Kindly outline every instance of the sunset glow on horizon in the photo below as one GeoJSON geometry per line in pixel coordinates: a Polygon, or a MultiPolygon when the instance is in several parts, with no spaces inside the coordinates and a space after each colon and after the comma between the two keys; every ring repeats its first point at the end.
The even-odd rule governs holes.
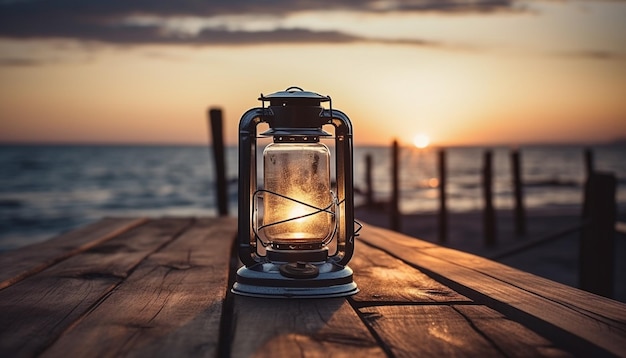
{"type": "Polygon", "coordinates": [[[413,143],[415,147],[419,149],[423,149],[428,147],[430,143],[430,139],[428,135],[424,133],[419,133],[413,137],[413,143]]]}
{"type": "Polygon", "coordinates": [[[115,143],[206,144],[208,136],[206,110],[216,106],[224,109],[227,144],[236,145],[238,118],[249,108],[260,106],[257,97],[295,85],[333,98],[333,106],[347,113],[353,122],[356,145],[387,145],[393,138],[414,146],[549,143],[594,143],[626,138],[626,20],[626,1],[577,1],[555,2],[538,0],[480,4],[427,1],[408,2],[372,1],[359,6],[341,2],[336,9],[278,1],[263,12],[260,6],[244,1],[241,7],[182,2],[178,10],[167,12],[167,6],[139,10],[121,5],[90,25],[91,33],[80,30],[96,9],[60,7],[59,19],[35,26],[37,3],[13,2],[0,4],[0,121],[0,143],[115,143]],[[418,144],[415,133],[423,133],[424,137],[418,144]]]}

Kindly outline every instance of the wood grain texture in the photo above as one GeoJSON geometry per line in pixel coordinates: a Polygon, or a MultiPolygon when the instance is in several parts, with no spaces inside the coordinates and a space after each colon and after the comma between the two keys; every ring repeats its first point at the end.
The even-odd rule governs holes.
{"type": "Polygon", "coordinates": [[[217,351],[222,304],[226,294],[231,248],[236,235],[236,221],[232,218],[200,220],[164,248],[152,254],[137,267],[128,278],[121,283],[55,342],[43,355],[52,357],[71,356],[91,357],[146,356],[180,357],[193,356],[215,356],[217,351]]]}
{"type": "Polygon", "coordinates": [[[382,247],[400,245],[404,247],[409,247],[417,249],[422,249],[432,247],[439,247],[438,245],[422,240],[405,235],[401,233],[374,226],[365,222],[360,223],[364,226],[356,239],[357,243],[362,240],[367,243],[377,243],[377,246],[384,246],[382,247]]]}
{"type": "Polygon", "coordinates": [[[0,291],[0,352],[7,356],[15,357],[32,356],[41,353],[61,335],[64,331],[97,305],[148,256],[169,242],[190,224],[191,220],[164,219],[150,222],[98,245],[80,254],[72,257],[0,291]]]}
{"type": "Polygon", "coordinates": [[[503,357],[570,356],[568,353],[552,346],[550,342],[524,327],[507,319],[498,313],[484,306],[413,305],[401,306],[385,306],[367,307],[360,309],[364,314],[366,321],[370,324],[396,357],[503,357]]]}
{"type": "Polygon", "coordinates": [[[440,247],[416,248],[415,239],[400,235],[384,229],[374,229],[383,232],[378,236],[362,236],[361,240],[380,248],[400,259],[418,268],[442,283],[480,303],[484,303],[506,315],[535,330],[549,338],[584,354],[614,354],[620,356],[626,356],[626,331],[623,327],[626,323],[626,305],[598,296],[498,264],[476,256],[440,247]],[[394,238],[394,245],[380,239],[385,236],[394,238]]]}
{"type": "Polygon", "coordinates": [[[386,356],[357,314],[344,298],[321,299],[265,299],[236,296],[234,302],[234,321],[236,325],[232,341],[231,356],[236,357],[288,357],[292,356],[303,357],[382,357],[386,356]]]}
{"type": "Polygon", "coordinates": [[[164,356],[218,356],[247,357],[292,356],[320,357],[511,356],[626,356],[626,305],[544,279],[476,256],[445,248],[397,233],[367,225],[361,232],[351,266],[361,292],[349,298],[315,299],[265,299],[236,296],[229,292],[229,275],[233,275],[233,246],[237,228],[236,219],[227,217],[204,219],[152,219],[144,223],[131,219],[107,219],[37,247],[48,247],[51,252],[17,253],[16,257],[45,263],[47,255],[69,255],[0,290],[0,356],[19,357],[164,356]]]}
{"type": "Polygon", "coordinates": [[[485,306],[472,306],[454,305],[453,308],[467,320],[475,330],[488,339],[488,340],[508,357],[570,357],[572,354],[557,347],[550,341],[524,326],[519,323],[509,319],[500,313],[485,306]]]}
{"type": "Polygon", "coordinates": [[[548,300],[558,302],[582,314],[591,316],[595,319],[606,323],[615,325],[626,332],[626,304],[584,291],[538,276],[492,261],[480,258],[467,253],[441,247],[437,247],[422,251],[428,255],[437,257],[448,262],[467,267],[526,291],[533,293],[548,300]]]}
{"type": "Polygon", "coordinates": [[[445,305],[429,306],[381,306],[361,308],[367,322],[372,325],[385,344],[389,346],[395,357],[443,357],[466,356],[482,357],[503,355],[494,346],[469,325],[466,319],[451,307],[445,305]]]}
{"type": "Polygon", "coordinates": [[[471,302],[471,300],[434,280],[415,268],[398,259],[392,257],[386,253],[361,242],[356,248],[356,253],[348,265],[354,270],[354,276],[359,288],[360,292],[350,298],[358,305],[379,304],[389,303],[391,304],[404,303],[453,302],[471,302]]]}
{"type": "Polygon", "coordinates": [[[1,290],[70,257],[86,250],[145,223],[148,219],[118,219],[106,218],[92,224],[58,236],[49,240],[0,254],[0,290],[1,290]]]}

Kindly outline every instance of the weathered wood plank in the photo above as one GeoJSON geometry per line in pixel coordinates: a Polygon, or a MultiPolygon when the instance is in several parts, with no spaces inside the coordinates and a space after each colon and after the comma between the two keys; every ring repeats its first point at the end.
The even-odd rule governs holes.
{"type": "Polygon", "coordinates": [[[95,307],[146,257],[168,243],[190,224],[191,220],[171,219],[163,219],[150,222],[98,245],[78,255],[73,256],[39,273],[0,291],[0,352],[11,357],[33,356],[42,352],[83,315],[95,307]]]}
{"type": "Polygon", "coordinates": [[[52,357],[63,356],[283,356],[287,355],[326,356],[567,356],[570,351],[577,355],[610,354],[626,356],[625,305],[565,286],[480,258],[368,225],[361,233],[351,265],[361,292],[348,299],[257,299],[227,294],[232,245],[236,229],[235,218],[209,219],[164,219],[151,221],[122,233],[109,235],[120,222],[111,218],[74,237],[77,243],[50,245],[51,252],[68,252],[89,245],[0,291],[0,355],[15,357],[40,355],[52,357]],[[100,229],[103,235],[90,241],[85,238],[100,229]]]}
{"type": "Polygon", "coordinates": [[[106,218],[92,224],[58,236],[49,240],[0,254],[0,290],[1,290],[70,257],[86,250],[123,233],[146,222],[148,219],[138,218],[117,219],[106,218]]]}
{"type": "Polygon", "coordinates": [[[411,237],[398,232],[394,232],[389,230],[374,226],[361,221],[363,227],[359,235],[356,239],[358,246],[358,241],[362,240],[367,243],[371,242],[375,242],[383,246],[389,246],[400,245],[417,249],[422,249],[432,247],[440,247],[438,245],[411,237]],[[392,236],[388,234],[392,232],[392,236]],[[362,239],[367,238],[367,241],[362,239]]]}
{"type": "Polygon", "coordinates": [[[235,218],[205,219],[197,222],[174,241],[142,262],[113,292],[102,300],[57,340],[43,355],[52,357],[69,356],[83,357],[152,356],[174,357],[203,356],[213,356],[217,354],[222,306],[228,287],[228,277],[232,245],[236,235],[237,226],[235,218]]]}
{"type": "Polygon", "coordinates": [[[487,356],[502,356],[500,352],[472,328],[464,318],[450,306],[441,305],[433,306],[385,306],[367,307],[361,309],[365,316],[368,323],[373,326],[375,330],[385,344],[389,346],[395,357],[418,357],[487,356]]]}
{"type": "Polygon", "coordinates": [[[355,279],[361,291],[350,298],[358,305],[394,303],[458,302],[471,302],[471,300],[434,280],[415,268],[393,257],[381,250],[372,247],[360,241],[356,248],[356,253],[348,265],[353,269],[355,279]]]}
{"type": "Polygon", "coordinates": [[[442,283],[480,303],[484,303],[506,315],[529,327],[548,338],[569,346],[583,354],[605,354],[626,355],[625,305],[614,301],[509,268],[505,270],[503,266],[482,258],[454,250],[442,248],[418,248],[414,242],[418,240],[383,229],[374,229],[384,234],[378,236],[362,234],[361,240],[373,245],[414,266],[442,283]],[[385,236],[394,238],[393,245],[381,238],[385,236]],[[550,290],[562,292],[547,297],[550,290]],[[604,319],[605,314],[615,319],[604,319]],[[533,281],[536,285],[525,283],[525,281],[533,281]],[[618,311],[608,313],[611,308],[618,311]],[[568,296],[578,296],[573,300],[568,296]]]}
{"type": "Polygon", "coordinates": [[[483,306],[425,305],[413,305],[409,306],[378,306],[361,308],[366,320],[374,329],[384,343],[389,346],[395,357],[452,357],[456,356],[487,357],[569,356],[569,354],[552,346],[550,342],[524,327],[483,306]]]}
{"type": "Polygon", "coordinates": [[[357,314],[344,298],[323,299],[265,299],[237,296],[234,300],[234,316],[232,321],[236,323],[231,348],[231,357],[286,357],[290,356],[307,357],[382,357],[386,356],[357,314]]]}
{"type": "Polygon", "coordinates": [[[559,302],[584,315],[589,315],[600,321],[617,326],[626,332],[626,304],[581,290],[538,276],[489,260],[479,259],[474,255],[450,249],[440,247],[423,250],[423,252],[449,262],[466,267],[505,282],[522,290],[528,291],[549,300],[559,302]]]}
{"type": "Polygon", "coordinates": [[[483,335],[509,357],[536,357],[540,356],[561,357],[566,357],[573,355],[557,347],[550,341],[518,323],[507,318],[498,312],[485,306],[479,306],[475,305],[471,306],[456,305],[452,307],[467,320],[471,323],[472,327],[483,335]]]}

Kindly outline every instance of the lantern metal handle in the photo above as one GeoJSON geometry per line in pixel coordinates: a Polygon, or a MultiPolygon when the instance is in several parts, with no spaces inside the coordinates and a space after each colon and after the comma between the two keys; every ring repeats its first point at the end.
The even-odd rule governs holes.
{"type": "Polygon", "coordinates": [[[243,264],[247,266],[251,266],[257,263],[254,252],[251,248],[251,241],[254,237],[252,231],[251,215],[252,204],[250,199],[255,191],[251,188],[256,188],[256,170],[249,171],[252,166],[256,167],[256,160],[250,160],[256,157],[256,147],[257,125],[263,121],[262,118],[270,113],[269,109],[265,108],[253,108],[244,113],[239,124],[240,145],[239,156],[238,207],[238,213],[240,220],[238,220],[238,229],[240,240],[238,240],[238,245],[239,257],[243,264]],[[244,175],[247,171],[251,175],[244,175]],[[247,217],[247,220],[242,220],[243,217],[247,217]]]}
{"type": "Polygon", "coordinates": [[[354,215],[353,180],[353,170],[352,166],[353,160],[352,127],[351,121],[346,114],[339,110],[332,108],[332,101],[331,108],[322,110],[321,116],[326,119],[326,123],[335,126],[335,132],[336,154],[338,158],[344,158],[343,162],[336,162],[336,182],[345,184],[342,186],[338,185],[336,194],[338,198],[346,207],[343,218],[339,218],[339,236],[343,234],[345,239],[344,243],[337,243],[342,246],[339,251],[343,251],[343,256],[338,259],[337,264],[345,266],[350,260],[354,252],[354,240],[362,226],[355,232],[354,225],[355,220],[354,215]]]}

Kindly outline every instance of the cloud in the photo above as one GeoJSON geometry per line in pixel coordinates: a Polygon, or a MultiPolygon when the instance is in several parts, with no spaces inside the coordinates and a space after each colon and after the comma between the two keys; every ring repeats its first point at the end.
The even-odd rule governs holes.
{"type": "Polygon", "coordinates": [[[512,8],[512,0],[465,1],[451,0],[407,0],[403,1],[381,0],[358,1],[354,0],[321,1],[309,0],[271,0],[260,2],[256,0],[209,1],[187,0],[170,1],[158,0],[95,0],[91,1],[73,0],[44,1],[40,0],[13,0],[0,2],[0,37],[18,39],[72,39],[82,41],[134,45],[148,44],[221,45],[231,45],[275,43],[323,43],[370,42],[401,43],[417,45],[431,45],[431,43],[419,40],[411,41],[385,40],[365,38],[336,31],[319,31],[303,28],[284,28],[277,25],[271,29],[259,31],[248,31],[207,27],[194,34],[172,31],[165,26],[167,19],[186,17],[214,18],[219,16],[268,15],[280,18],[296,12],[342,10],[371,13],[425,11],[458,12],[486,12],[512,8]],[[126,21],[136,16],[151,16],[162,21],[143,24],[126,21]]]}
{"type": "Polygon", "coordinates": [[[28,58],[9,57],[5,58],[0,58],[0,67],[32,67],[41,65],[47,63],[37,59],[28,58]]]}
{"type": "Polygon", "coordinates": [[[270,31],[257,31],[253,32],[245,31],[232,31],[212,30],[204,30],[195,37],[194,41],[200,44],[246,44],[265,43],[269,42],[276,43],[342,43],[360,41],[359,37],[352,36],[338,32],[332,31],[312,31],[305,29],[278,29],[270,31]]]}
{"type": "Polygon", "coordinates": [[[581,59],[598,60],[626,60],[626,54],[617,52],[606,51],[594,50],[585,50],[581,51],[577,51],[561,52],[551,53],[550,55],[558,57],[577,58],[581,59]]]}

